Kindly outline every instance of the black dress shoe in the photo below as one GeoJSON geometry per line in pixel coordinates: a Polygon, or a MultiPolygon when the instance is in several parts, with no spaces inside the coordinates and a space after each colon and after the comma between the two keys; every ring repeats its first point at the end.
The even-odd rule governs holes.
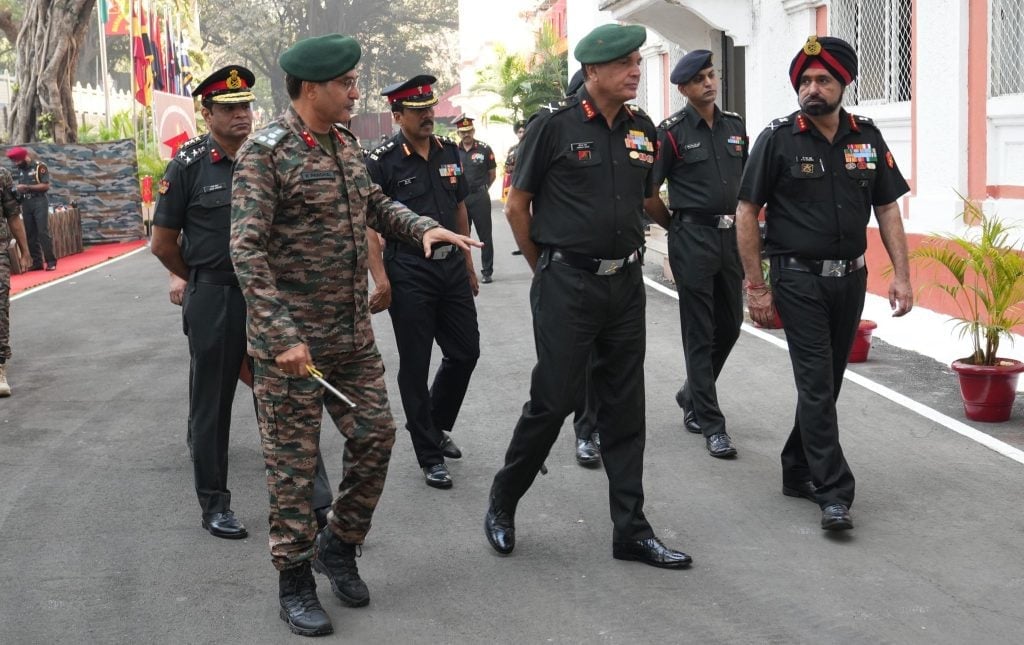
{"type": "Polygon", "coordinates": [[[480,281],[485,284],[488,284],[493,282],[493,280],[492,276],[488,275],[483,275],[480,281]]]}
{"type": "Polygon", "coordinates": [[[57,267],[56,263],[51,263],[46,265],[46,271],[55,271],[57,267]]]}
{"type": "Polygon", "coordinates": [[[445,458],[454,459],[458,459],[462,457],[462,450],[456,445],[447,431],[442,431],[442,438],[440,443],[440,447],[445,458]]]}
{"type": "Polygon", "coordinates": [[[514,514],[495,509],[493,503],[489,507],[485,517],[485,534],[492,548],[502,555],[508,555],[513,551],[515,543],[514,514]]]}
{"type": "Polygon", "coordinates": [[[689,567],[692,562],[692,557],[682,552],[671,549],[663,545],[657,537],[627,542],[613,542],[613,559],[640,561],[649,565],[661,568],[679,569],[689,567]]]}
{"type": "Polygon", "coordinates": [[[523,254],[521,250],[517,249],[512,251],[511,250],[511,255],[516,256],[520,256],[523,254]]]}
{"type": "Polygon", "coordinates": [[[697,420],[695,413],[691,410],[685,410],[683,420],[685,429],[691,433],[698,434],[702,434],[702,428],[697,420]]]}
{"type": "Polygon", "coordinates": [[[683,420],[685,429],[690,432],[696,434],[702,434],[702,429],[698,422],[694,411],[686,403],[684,394],[685,386],[676,392],[675,398],[678,406],[683,410],[684,414],[683,420]]]}
{"type": "Polygon", "coordinates": [[[724,432],[719,432],[706,438],[706,446],[710,455],[717,458],[731,458],[736,456],[737,452],[736,448],[734,447],[728,434],[724,432]]]}
{"type": "Polygon", "coordinates": [[[425,482],[428,486],[441,489],[447,489],[452,487],[453,481],[445,463],[441,463],[422,468],[425,478],[425,482]]]}
{"type": "Polygon", "coordinates": [[[228,539],[241,539],[246,538],[248,534],[246,529],[242,523],[236,518],[231,510],[228,510],[220,513],[213,513],[203,517],[202,523],[202,527],[208,531],[212,536],[228,539]]]}
{"type": "Polygon", "coordinates": [[[33,264],[30,268],[29,270],[36,271],[41,270],[45,267],[41,264],[33,264]]]}
{"type": "Polygon", "coordinates": [[[782,490],[783,495],[793,497],[801,497],[816,503],[816,490],[811,481],[804,481],[795,483],[783,483],[782,490]]]}
{"type": "Polygon", "coordinates": [[[826,506],[822,510],[821,527],[825,530],[848,530],[853,528],[852,520],[847,506],[837,503],[826,506]]]}
{"type": "Polygon", "coordinates": [[[601,461],[601,456],[595,444],[592,439],[581,439],[577,439],[576,456],[576,460],[579,465],[590,468],[597,467],[601,461]]]}

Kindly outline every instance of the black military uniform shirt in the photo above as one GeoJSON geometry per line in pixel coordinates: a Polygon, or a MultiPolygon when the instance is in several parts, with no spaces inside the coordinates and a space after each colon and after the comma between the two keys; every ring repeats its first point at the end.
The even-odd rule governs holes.
{"type": "MultiPolygon", "coordinates": [[[[31,162],[24,166],[20,165],[16,165],[13,177],[15,185],[22,184],[28,185],[39,184],[45,184],[49,185],[50,181],[47,167],[44,163],[38,162],[33,163],[31,162]]],[[[38,192],[34,191],[26,193],[20,193],[18,197],[20,201],[25,202],[37,199],[43,199],[47,198],[47,191],[38,192]]]]}
{"type": "Polygon", "coordinates": [[[467,151],[460,143],[458,149],[463,172],[470,192],[474,193],[489,188],[490,171],[497,169],[493,151],[488,145],[479,141],[474,141],[473,146],[467,151]]]}
{"type": "Polygon", "coordinates": [[[706,122],[692,105],[687,106],[658,125],[659,152],[655,167],[655,184],[660,185],[667,177],[670,208],[698,215],[712,215],[733,214],[736,209],[739,184],[747,154],[747,138],[744,123],[738,114],[714,109],[713,126],[709,128],[706,122]]]}
{"type": "Polygon", "coordinates": [[[869,118],[851,115],[841,108],[838,131],[831,143],[816,129],[811,121],[799,111],[776,120],[761,134],[752,150],[740,185],[739,199],[759,205],[767,203],[765,248],[768,255],[796,255],[808,259],[855,259],[866,251],[866,229],[873,206],[893,203],[909,189],[878,129],[869,118]]]}
{"type": "Polygon", "coordinates": [[[232,161],[210,135],[205,134],[186,142],[168,165],[158,190],[160,194],[153,219],[154,225],[182,231],[182,256],[188,267],[225,271],[234,271],[229,255],[232,161]]]}
{"type": "Polygon", "coordinates": [[[648,116],[633,106],[623,106],[610,127],[584,88],[576,95],[547,106],[532,120],[518,149],[512,187],[533,195],[530,237],[537,245],[554,247],[596,258],[615,259],[626,257],[644,243],[643,218],[643,200],[655,194],[653,175],[657,138],[656,129],[648,116]]]}
{"type": "Polygon", "coordinates": [[[459,159],[457,144],[452,140],[435,136],[431,137],[429,159],[425,159],[415,152],[403,133],[399,132],[389,141],[372,152],[366,162],[372,180],[380,186],[384,193],[396,201],[400,202],[418,215],[431,217],[449,230],[456,230],[456,215],[458,204],[464,201],[469,191],[459,159]]]}

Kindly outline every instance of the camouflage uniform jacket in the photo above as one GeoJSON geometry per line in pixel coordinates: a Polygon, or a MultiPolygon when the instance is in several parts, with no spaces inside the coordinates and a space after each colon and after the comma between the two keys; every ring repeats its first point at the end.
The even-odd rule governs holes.
{"type": "Polygon", "coordinates": [[[0,204],[2,204],[2,217],[0,217],[0,242],[5,243],[4,250],[12,237],[8,222],[9,219],[17,216],[20,212],[20,207],[18,202],[15,197],[15,186],[13,178],[10,172],[5,168],[0,168],[0,204]]]}
{"type": "Polygon", "coordinates": [[[237,154],[233,178],[230,253],[247,305],[247,332],[250,355],[269,360],[304,341],[313,355],[348,353],[373,341],[368,302],[366,227],[416,245],[427,230],[440,226],[433,220],[416,214],[386,196],[369,178],[355,135],[338,125],[331,132],[336,146],[333,154],[320,146],[292,107],[245,142],[237,154]]]}

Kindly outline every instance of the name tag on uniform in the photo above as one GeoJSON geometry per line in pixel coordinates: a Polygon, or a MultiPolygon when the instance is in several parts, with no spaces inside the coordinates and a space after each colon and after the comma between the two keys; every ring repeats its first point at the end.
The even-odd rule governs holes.
{"type": "Polygon", "coordinates": [[[407,186],[414,182],[416,178],[417,177],[408,177],[410,178],[403,179],[398,181],[397,184],[399,186],[407,186]]]}
{"type": "Polygon", "coordinates": [[[592,148],[593,142],[576,142],[574,143],[570,143],[569,146],[571,151],[589,150],[592,148]]]}
{"type": "Polygon", "coordinates": [[[684,146],[684,150],[689,150],[698,148],[703,144],[700,142],[696,142],[692,143],[689,143],[684,146]]]}
{"type": "Polygon", "coordinates": [[[201,190],[203,194],[208,193],[226,189],[228,187],[224,184],[213,184],[215,185],[204,186],[201,190]]]}
{"type": "Polygon", "coordinates": [[[308,182],[335,178],[335,173],[331,171],[308,171],[301,173],[300,177],[302,182],[308,182]]]}

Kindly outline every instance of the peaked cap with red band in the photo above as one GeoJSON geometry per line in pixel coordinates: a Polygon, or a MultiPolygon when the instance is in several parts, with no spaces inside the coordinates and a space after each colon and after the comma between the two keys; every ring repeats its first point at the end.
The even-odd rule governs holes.
{"type": "Polygon", "coordinates": [[[439,100],[433,93],[432,84],[437,82],[436,76],[428,75],[418,75],[408,80],[393,84],[383,89],[381,94],[387,98],[393,112],[406,108],[420,109],[429,107],[437,104],[439,100]]]}
{"type": "Polygon", "coordinates": [[[845,86],[850,84],[857,77],[857,54],[850,44],[840,38],[810,36],[800,52],[796,55],[791,63],[789,70],[790,79],[794,89],[798,89],[802,73],[808,68],[820,66],[830,73],[845,86]]]}
{"type": "Polygon", "coordinates": [[[245,67],[234,65],[221,68],[207,76],[192,92],[193,97],[199,98],[204,104],[208,102],[224,104],[249,103],[254,101],[255,97],[251,90],[255,83],[255,75],[245,67]]]}

